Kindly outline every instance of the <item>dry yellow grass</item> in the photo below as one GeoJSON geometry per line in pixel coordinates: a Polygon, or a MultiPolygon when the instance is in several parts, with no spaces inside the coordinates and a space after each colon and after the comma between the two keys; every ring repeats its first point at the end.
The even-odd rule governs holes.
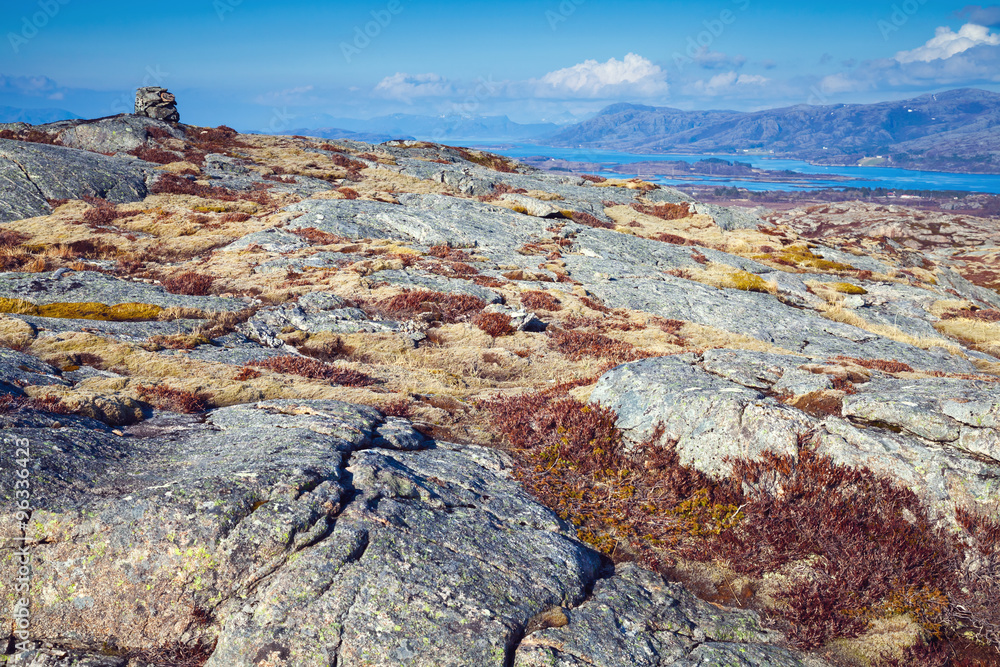
{"type": "Polygon", "coordinates": [[[961,346],[942,338],[917,337],[907,333],[896,327],[870,323],[855,311],[843,308],[840,302],[831,304],[819,312],[822,316],[830,320],[848,324],[895,341],[915,346],[924,349],[930,349],[934,347],[940,347],[959,357],[967,358],[961,346]]]}

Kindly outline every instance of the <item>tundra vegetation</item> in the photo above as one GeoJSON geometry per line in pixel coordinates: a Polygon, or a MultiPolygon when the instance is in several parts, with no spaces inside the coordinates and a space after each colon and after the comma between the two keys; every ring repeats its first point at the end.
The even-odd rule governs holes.
{"type": "MultiPolygon", "coordinates": [[[[710,603],[754,612],[781,637],[775,643],[838,665],[991,665],[1000,663],[1000,421],[1000,307],[995,220],[949,220],[948,235],[913,231],[900,211],[863,213],[813,208],[771,214],[707,207],[672,189],[637,180],[547,175],[490,153],[415,141],[376,145],[302,137],[239,135],[235,130],[149,123],[143,143],[112,158],[141,171],[148,190],[128,201],[83,190],[38,202],[36,215],[8,215],[0,229],[0,343],[6,347],[0,407],[6,428],[57,430],[74,418],[94,429],[150,439],[165,419],[257,404],[288,419],[313,419],[330,400],[376,409],[382,420],[407,420],[426,442],[484,446],[503,452],[517,481],[599,556],[607,572],[630,561],[680,584],[710,603]],[[733,427],[739,452],[700,449],[704,432],[733,427]],[[623,367],[645,379],[630,390],[618,384],[623,367]],[[689,376],[715,389],[687,394],[689,376]],[[654,403],[654,386],[659,381],[671,401],[654,403]],[[613,391],[617,404],[591,400],[613,391]]],[[[184,560],[183,623],[170,641],[104,637],[105,652],[153,664],[213,664],[212,649],[234,651],[225,629],[238,615],[221,600],[196,594],[222,568],[214,555],[184,560]]],[[[517,642],[573,629],[573,605],[526,619],[495,664],[515,664],[517,642]]],[[[0,130],[0,158],[16,144],[62,151],[59,127],[0,130]]],[[[386,468],[378,476],[387,496],[432,503],[435,492],[396,480],[386,468]]],[[[318,478],[246,503],[249,512],[325,488],[318,478]]],[[[51,611],[59,630],[36,638],[59,645],[60,632],[100,632],[51,611]]],[[[331,526],[350,499],[347,492],[322,507],[331,526]]],[[[292,529],[272,549],[304,549],[323,532],[297,543],[292,529]]],[[[295,561],[261,564],[261,582],[295,561]]],[[[97,651],[102,643],[82,640],[67,649],[97,651]]],[[[309,426],[309,437],[343,426],[309,426]]]]}

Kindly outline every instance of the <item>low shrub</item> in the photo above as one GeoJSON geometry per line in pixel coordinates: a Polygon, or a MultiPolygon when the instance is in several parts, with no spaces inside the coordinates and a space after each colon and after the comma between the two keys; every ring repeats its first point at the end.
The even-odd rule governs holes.
{"type": "MultiPolygon", "coordinates": [[[[515,460],[515,473],[533,495],[576,526],[579,537],[615,561],[636,560],[667,575],[674,573],[674,555],[702,562],[720,561],[736,572],[758,580],[794,564],[797,572],[778,592],[775,606],[761,610],[785,621],[782,629],[800,649],[817,648],[836,638],[858,636],[874,620],[907,613],[926,630],[924,639],[940,654],[943,642],[967,643],[962,635],[968,627],[993,628],[1000,608],[986,580],[974,581],[958,574],[964,549],[958,538],[936,527],[914,493],[863,468],[842,467],[810,450],[811,435],[801,434],[798,457],[765,453],[756,461],[734,460],[732,476],[715,480],[681,464],[675,445],[658,428],[648,441],[625,445],[614,412],[599,405],[582,403],[566,395],[570,385],[535,394],[499,397],[480,404],[515,460]]],[[[1000,522],[959,511],[959,520],[979,544],[985,543],[991,557],[999,552],[1000,522]]],[[[992,643],[988,630],[980,632],[992,643]]]]}
{"type": "Polygon", "coordinates": [[[606,178],[598,175],[584,174],[580,174],[580,178],[586,181],[594,183],[602,183],[607,181],[606,178]]]}
{"type": "Polygon", "coordinates": [[[313,244],[322,245],[328,245],[349,243],[350,239],[323,231],[313,227],[308,227],[291,230],[290,231],[313,244]]]}
{"type": "Polygon", "coordinates": [[[633,209],[640,213],[653,216],[668,221],[682,219],[692,216],[688,202],[683,202],[678,204],[666,203],[651,205],[636,202],[630,205],[633,209]]]}
{"type": "Polygon", "coordinates": [[[262,373],[254,368],[244,366],[234,378],[237,381],[247,381],[261,377],[262,373]]]}
{"type": "Polygon", "coordinates": [[[595,216],[589,213],[581,211],[568,211],[568,217],[576,223],[596,228],[605,229],[615,229],[615,224],[611,222],[606,222],[599,219],[595,216]]]}
{"type": "Polygon", "coordinates": [[[406,318],[410,319],[420,316],[433,320],[449,323],[461,321],[482,310],[486,304],[482,299],[467,294],[449,294],[424,290],[413,290],[366,305],[366,310],[391,318],[406,318]]]}
{"type": "Polygon", "coordinates": [[[521,303],[526,309],[537,310],[556,311],[561,310],[562,306],[558,299],[545,292],[532,290],[523,292],[518,296],[521,303]]]}
{"type": "Polygon", "coordinates": [[[475,315],[472,319],[472,323],[481,330],[494,338],[499,337],[513,335],[516,331],[511,323],[512,319],[510,315],[499,313],[486,313],[482,312],[475,315]]]}
{"type": "Polygon", "coordinates": [[[952,319],[967,319],[988,322],[1000,322],[1000,310],[990,309],[976,309],[964,309],[946,312],[941,315],[941,319],[947,320],[952,319]]]}
{"type": "Polygon", "coordinates": [[[568,331],[553,329],[549,334],[548,344],[550,348],[564,354],[575,362],[587,357],[610,361],[616,365],[650,357],[650,354],[637,349],[630,343],[616,340],[599,334],[576,331],[568,331]]]}
{"type": "Polygon", "coordinates": [[[187,271],[175,276],[165,278],[161,282],[165,289],[170,293],[196,296],[203,296],[208,294],[214,282],[214,277],[207,275],[191,271],[187,271]]]}
{"type": "Polygon", "coordinates": [[[155,146],[141,146],[128,152],[144,161],[160,164],[168,164],[179,161],[183,159],[174,153],[155,146]]]}
{"type": "Polygon", "coordinates": [[[310,379],[327,380],[334,384],[346,386],[361,387],[376,384],[376,380],[365,374],[351,369],[346,369],[314,359],[290,355],[249,362],[247,366],[262,368],[275,372],[296,375],[310,379]]]}
{"type": "Polygon", "coordinates": [[[203,412],[208,409],[209,404],[207,397],[195,392],[173,389],[164,385],[140,386],[136,390],[142,399],[159,409],[174,412],[191,414],[203,412]]]}
{"type": "Polygon", "coordinates": [[[224,201],[235,201],[239,198],[237,193],[227,188],[203,185],[183,177],[168,173],[163,173],[158,179],[151,189],[152,194],[166,194],[189,195],[224,201]]]}
{"type": "Polygon", "coordinates": [[[836,356],[835,360],[847,361],[862,367],[889,373],[914,372],[914,369],[908,364],[894,360],[868,359],[864,359],[842,356],[836,356]]]}

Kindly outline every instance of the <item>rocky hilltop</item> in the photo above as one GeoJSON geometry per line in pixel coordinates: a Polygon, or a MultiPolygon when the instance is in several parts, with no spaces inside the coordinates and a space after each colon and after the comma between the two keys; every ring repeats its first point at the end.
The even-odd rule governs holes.
{"type": "Polygon", "coordinates": [[[253,135],[123,115],[91,121],[0,126],[0,418],[3,428],[0,586],[9,665],[67,665],[498,665],[993,665],[1000,659],[1000,297],[995,288],[996,221],[965,216],[926,220],[905,209],[863,212],[857,204],[773,212],[712,206],[646,182],[543,173],[488,153],[414,141],[380,143],[253,135]]]}

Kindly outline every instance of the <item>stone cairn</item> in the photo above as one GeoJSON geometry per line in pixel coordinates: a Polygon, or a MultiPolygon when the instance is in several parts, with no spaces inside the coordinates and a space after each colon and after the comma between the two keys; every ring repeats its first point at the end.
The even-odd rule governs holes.
{"type": "Polygon", "coordinates": [[[175,96],[162,87],[144,87],[137,89],[134,114],[138,116],[143,116],[174,123],[179,122],[180,117],[176,107],[176,100],[175,96]]]}

